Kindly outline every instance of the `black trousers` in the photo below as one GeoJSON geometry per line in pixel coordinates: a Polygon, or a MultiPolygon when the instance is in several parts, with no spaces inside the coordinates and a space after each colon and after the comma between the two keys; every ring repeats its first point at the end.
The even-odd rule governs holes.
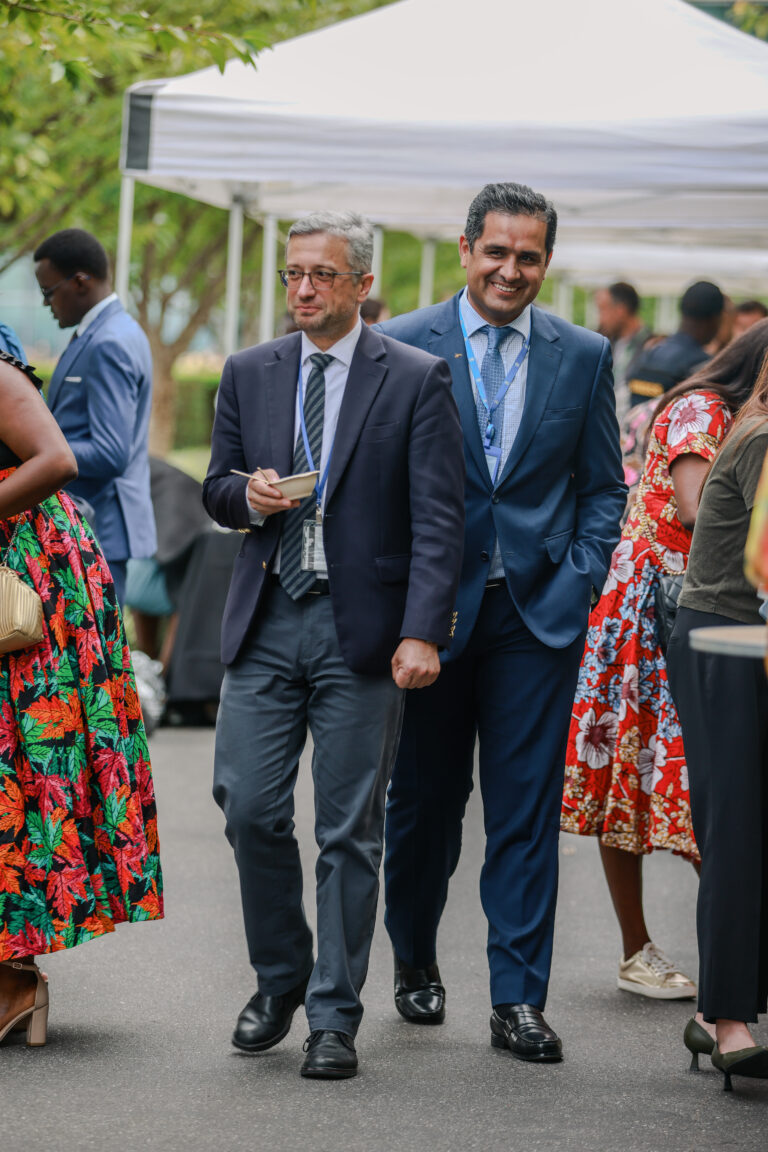
{"type": "Polygon", "coordinates": [[[700,962],[699,1008],[708,1022],[721,1018],[752,1022],[766,1009],[768,973],[768,684],[762,660],[695,651],[689,647],[689,633],[693,628],[731,625],[739,622],[721,616],[680,607],[667,653],[669,681],[681,723],[689,779],[693,828],[702,858],[697,920],[700,962]]]}

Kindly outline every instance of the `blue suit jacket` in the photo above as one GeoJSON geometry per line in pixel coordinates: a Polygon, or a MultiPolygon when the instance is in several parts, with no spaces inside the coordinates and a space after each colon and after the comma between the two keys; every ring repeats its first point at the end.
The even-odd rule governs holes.
{"type": "Polygon", "coordinates": [[[78,479],[67,487],[69,492],[90,502],[95,512],[94,529],[107,559],[118,561],[133,557],[151,557],[156,551],[155,523],[150,496],[148,449],[148,431],[152,394],[152,366],[148,340],[139,325],[126,313],[119,301],[113,301],[99,314],[83,335],[70,343],[58,361],[48,393],[49,406],[75,456],[78,467],[78,479]]]}
{"type": "MultiPolygon", "coordinates": [[[[446,364],[363,327],[352,359],[340,411],[326,491],[324,542],[336,629],[344,661],[357,673],[388,674],[392,655],[402,637],[409,636],[446,646],[450,640],[462,552],[464,472],[461,431],[446,364]]],[[[280,476],[290,474],[293,459],[295,406],[301,336],[293,334],[232,355],[223,371],[212,438],[212,457],[203,490],[204,504],[215,521],[247,533],[235,564],[222,624],[222,660],[226,665],[236,660],[257,613],[280,536],[284,516],[275,513],[259,527],[251,527],[245,493],[247,480],[229,473],[232,468],[252,473],[257,467],[274,468],[280,476]]]]}
{"type": "Polygon", "coordinates": [[[457,604],[457,627],[448,660],[463,651],[477,618],[497,535],[509,590],[525,625],[545,644],[556,649],[570,645],[586,627],[592,588],[601,590],[620,531],[620,520],[626,498],[615,409],[610,347],[606,339],[533,307],[525,402],[520,428],[504,468],[493,488],[483,453],[459,317],[459,293],[449,301],[389,320],[380,331],[446,359],[450,367],[464,434],[466,466],[466,521],[464,558],[457,604]]]}

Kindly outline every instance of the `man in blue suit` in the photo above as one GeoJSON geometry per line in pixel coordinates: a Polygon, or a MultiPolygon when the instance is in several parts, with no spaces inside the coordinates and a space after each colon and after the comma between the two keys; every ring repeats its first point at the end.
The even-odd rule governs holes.
{"type": "Polygon", "coordinates": [[[557,220],[553,205],[524,185],[487,185],[473,201],[459,246],[468,286],[450,301],[388,321],[382,332],[448,360],[463,427],[466,465],[466,524],[455,636],[437,684],[407,698],[402,738],[388,798],[385,859],[386,923],[395,950],[395,1004],[410,1022],[440,1024],[445,1016],[445,994],[436,960],[436,937],[450,878],[459,860],[462,821],[472,782],[475,739],[479,736],[479,777],[485,814],[486,854],[479,888],[488,923],[492,1043],[526,1060],[561,1060],[561,1041],[543,1018],[550,970],[557,884],[557,849],[566,741],[591,599],[607,575],[625,500],[608,341],[533,307],[552,256],[557,220]]]}
{"type": "Polygon", "coordinates": [[[432,683],[440,670],[438,650],[449,643],[461,561],[464,469],[460,426],[445,362],[373,332],[361,322],[359,310],[371,287],[372,227],[355,214],[318,213],[292,225],[281,278],[298,332],[236,354],[226,362],[220,387],[203,503],[217,522],[246,533],[235,564],[222,626],[222,659],[226,667],[216,738],[214,790],[238,864],[247,943],[259,987],[238,1018],[232,1043],[248,1053],[262,1052],[284,1039],[298,1006],[304,1002],[311,1032],[301,1074],[311,1078],[344,1078],[358,1070],[354,1039],[362,1016],[361,989],[365,978],[377,903],[386,791],[400,731],[404,690],[432,683]],[[302,877],[293,825],[293,790],[308,727],[312,734],[317,860],[317,961],[302,904],[302,877]],[[279,477],[316,470],[315,489],[301,502],[281,496],[279,477]]]}
{"type": "Polygon", "coordinates": [[[119,602],[123,604],[127,559],[152,557],[156,550],[155,524],[150,496],[148,434],[152,395],[152,366],[148,340],[136,321],[125,312],[117,296],[112,292],[106,253],[96,238],[81,229],[63,229],[41,243],[34,254],[36,276],[46,303],[61,328],[77,327],[54,372],[48,394],[48,404],[76,458],[79,478],[67,488],[73,498],[85,501],[93,510],[93,527],[110,568],[119,602]]]}

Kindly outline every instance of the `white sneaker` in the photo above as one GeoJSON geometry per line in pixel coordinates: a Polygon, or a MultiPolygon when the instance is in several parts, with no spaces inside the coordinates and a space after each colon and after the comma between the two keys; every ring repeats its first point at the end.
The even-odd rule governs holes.
{"type": "Polygon", "coordinates": [[[688,999],[696,997],[697,991],[695,984],[674,966],[659,948],[653,942],[649,942],[626,961],[623,957],[620,963],[617,985],[619,989],[657,999],[688,999]]]}

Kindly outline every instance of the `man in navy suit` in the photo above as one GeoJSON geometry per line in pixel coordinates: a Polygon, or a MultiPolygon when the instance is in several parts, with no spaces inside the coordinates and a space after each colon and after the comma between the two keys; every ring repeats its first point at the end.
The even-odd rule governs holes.
{"type": "Polygon", "coordinates": [[[152,366],[148,340],[139,325],[127,314],[111,288],[106,252],[96,238],[82,229],[63,229],[42,242],[34,252],[35,272],[45,303],[62,328],[77,328],[56,366],[48,393],[48,404],[76,458],[79,478],[67,487],[73,497],[86,502],[93,509],[92,525],[110,567],[119,603],[123,602],[128,558],[150,558],[156,551],[155,524],[150,495],[148,433],[152,395],[152,366]]]}
{"type": "Polygon", "coordinates": [[[462,550],[464,468],[460,425],[445,362],[373,332],[361,323],[359,310],[371,287],[372,227],[353,213],[317,213],[291,226],[281,278],[298,332],[236,354],[224,365],[203,502],[217,522],[246,533],[235,565],[222,625],[222,659],[226,667],[216,739],[214,795],[224,812],[239,871],[247,943],[259,988],[239,1016],[232,1043],[245,1052],[262,1052],[284,1039],[298,1005],[304,1002],[311,1031],[301,1075],[317,1078],[352,1077],[358,1068],[354,1040],[362,1014],[360,993],[366,974],[376,908],[386,792],[400,729],[404,691],[432,683],[440,670],[438,650],[449,644],[462,550]],[[293,828],[293,790],[308,727],[312,735],[317,859],[317,961],[302,905],[302,876],[293,828]],[[314,490],[302,501],[282,497],[278,478],[316,470],[314,490]]]}
{"type": "Polygon", "coordinates": [[[466,467],[466,528],[455,637],[437,684],[407,698],[402,738],[388,799],[385,860],[386,922],[395,950],[395,1004],[410,1022],[440,1024],[445,1016],[445,994],[436,960],[436,937],[450,878],[459,860],[462,821],[472,782],[475,739],[479,736],[479,777],[485,815],[486,853],[479,888],[488,923],[492,1043],[526,1060],[561,1060],[561,1042],[543,1017],[549,979],[556,897],[558,835],[566,740],[592,595],[602,587],[618,535],[625,496],[613,395],[610,348],[606,339],[532,307],[551,259],[557,220],[553,205],[524,185],[487,185],[473,201],[459,249],[468,284],[453,300],[388,321],[383,332],[448,360],[464,432],[466,467]]]}

